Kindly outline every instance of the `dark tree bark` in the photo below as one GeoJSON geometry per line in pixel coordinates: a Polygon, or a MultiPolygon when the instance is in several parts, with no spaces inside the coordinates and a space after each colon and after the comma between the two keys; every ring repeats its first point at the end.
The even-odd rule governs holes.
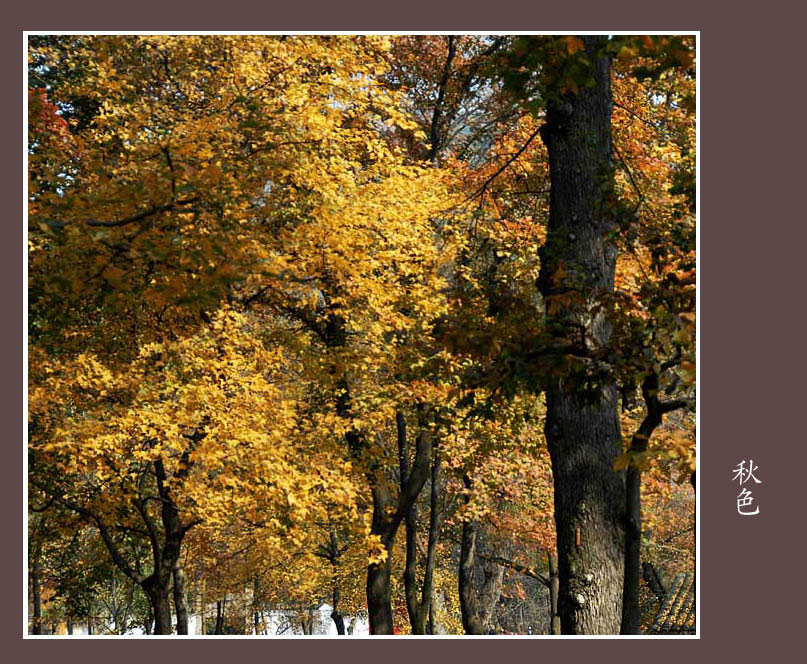
{"type": "MultiPolygon", "coordinates": [[[[366,589],[368,604],[368,612],[370,635],[386,635],[393,634],[394,624],[391,605],[390,566],[391,561],[389,555],[385,562],[368,565],[366,589]]],[[[393,539],[388,536],[382,538],[382,544],[389,553],[392,548],[393,539]]],[[[373,522],[376,523],[385,517],[382,513],[380,517],[381,508],[374,507],[373,522]]],[[[383,526],[371,531],[379,530],[384,531],[383,526]]]]}
{"type": "Polygon", "coordinates": [[[338,610],[339,596],[340,594],[338,589],[334,589],[333,596],[334,607],[331,613],[331,617],[336,627],[338,635],[345,635],[345,623],[343,614],[338,610]]]}
{"type": "Polygon", "coordinates": [[[217,600],[216,605],[216,620],[214,628],[214,635],[222,635],[224,632],[224,600],[217,600]]]}
{"type": "Polygon", "coordinates": [[[149,600],[154,617],[154,634],[159,635],[172,634],[170,597],[168,589],[159,585],[159,581],[152,575],[144,582],[143,586],[149,600]]]}
{"type": "Polygon", "coordinates": [[[551,187],[548,233],[542,252],[539,286],[545,302],[547,328],[552,336],[550,345],[557,357],[547,381],[545,433],[552,462],[559,565],[559,610],[564,634],[616,634],[620,628],[624,563],[624,477],[613,470],[613,462],[621,450],[616,382],[603,366],[612,329],[604,306],[613,290],[617,250],[610,237],[616,227],[611,130],[610,57],[603,53],[606,37],[589,35],[583,38],[594,84],[581,85],[577,94],[558,92],[548,100],[546,120],[540,134],[548,149],[551,187]]]}
{"type": "Polygon", "coordinates": [[[177,561],[174,566],[173,571],[173,598],[177,621],[177,634],[184,635],[188,635],[188,614],[186,601],[185,582],[184,572],[177,561]]]}

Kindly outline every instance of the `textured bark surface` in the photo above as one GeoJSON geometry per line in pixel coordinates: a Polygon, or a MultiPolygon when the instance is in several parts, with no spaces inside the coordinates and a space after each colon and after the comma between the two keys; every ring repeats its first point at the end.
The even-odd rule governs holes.
{"type": "Polygon", "coordinates": [[[616,382],[602,371],[583,393],[581,374],[570,376],[570,367],[577,371],[596,371],[598,354],[607,344],[612,330],[602,304],[613,291],[616,249],[609,237],[615,227],[613,208],[614,175],[611,136],[610,58],[599,54],[605,37],[588,36],[583,39],[592,68],[593,86],[581,86],[577,94],[565,94],[550,100],[541,136],[548,149],[551,185],[549,225],[546,243],[543,249],[539,285],[546,304],[548,325],[559,360],[545,390],[547,410],[545,430],[553,470],[559,570],[559,609],[563,634],[616,634],[620,630],[624,560],[624,477],[613,470],[613,463],[621,448],[616,382]]]}

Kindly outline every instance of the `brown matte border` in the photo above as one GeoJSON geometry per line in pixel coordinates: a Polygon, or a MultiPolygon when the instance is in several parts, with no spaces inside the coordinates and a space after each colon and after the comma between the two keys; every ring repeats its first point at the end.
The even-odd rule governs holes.
{"type": "Polygon", "coordinates": [[[759,5],[679,1],[666,3],[578,0],[566,3],[411,0],[402,3],[356,2],[260,4],[242,1],[181,3],[148,0],[126,3],[40,1],[5,7],[1,61],[10,104],[3,105],[3,177],[5,209],[0,268],[5,316],[1,329],[4,360],[2,406],[6,453],[0,493],[7,539],[0,551],[5,589],[0,617],[4,650],[11,659],[136,662],[153,657],[219,663],[233,657],[273,661],[345,658],[393,662],[428,653],[429,658],[486,662],[503,656],[527,660],[564,655],[630,661],[644,657],[663,664],[692,656],[761,663],[779,651],[796,654],[796,620],[805,613],[801,599],[804,516],[790,512],[801,501],[798,476],[806,470],[804,448],[796,434],[802,404],[801,313],[805,235],[801,197],[804,166],[802,17],[792,3],[774,0],[759,5]],[[701,298],[699,500],[701,504],[701,638],[697,640],[561,640],[499,639],[398,640],[394,647],[385,639],[345,641],[338,645],[332,639],[286,640],[22,640],[21,628],[23,395],[22,388],[23,311],[22,300],[21,100],[23,31],[72,30],[338,30],[455,31],[568,30],[700,30],[701,184],[699,271],[701,298]],[[739,460],[753,458],[763,483],[753,491],[762,512],[752,519],[737,516],[730,470],[739,460]]]}

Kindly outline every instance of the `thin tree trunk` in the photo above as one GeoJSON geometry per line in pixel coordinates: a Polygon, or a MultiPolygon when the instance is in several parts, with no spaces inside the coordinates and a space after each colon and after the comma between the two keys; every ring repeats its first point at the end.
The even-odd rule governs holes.
{"type": "Polygon", "coordinates": [[[41,541],[38,542],[35,550],[31,576],[32,599],[33,605],[32,634],[39,635],[43,634],[42,626],[41,576],[42,568],[41,560],[42,546],[41,541]]]}
{"type": "Polygon", "coordinates": [[[304,635],[313,635],[313,609],[309,609],[306,615],[302,616],[300,620],[301,624],[302,631],[304,635]]]}
{"type": "MultiPolygon", "coordinates": [[[[475,580],[475,569],[478,532],[476,521],[470,520],[463,523],[461,542],[459,572],[458,576],[460,605],[462,622],[465,633],[471,635],[481,635],[488,634],[495,605],[500,595],[504,571],[502,567],[492,562],[485,561],[483,565],[484,579],[481,589],[477,590],[475,580]]],[[[468,491],[472,488],[472,480],[466,475],[463,479],[468,491]]],[[[471,499],[466,495],[466,505],[471,499]]]]}
{"type": "Polygon", "coordinates": [[[603,306],[613,291],[617,250],[610,237],[616,227],[611,129],[610,57],[602,51],[607,39],[602,36],[587,36],[583,38],[594,84],[582,86],[576,94],[560,92],[548,102],[546,121],[540,132],[549,154],[551,190],[547,240],[542,250],[539,283],[546,307],[546,320],[558,357],[551,368],[546,391],[546,437],[552,463],[559,566],[559,609],[563,634],[617,634],[621,623],[624,564],[624,522],[625,488],[623,476],[612,469],[621,447],[616,381],[608,370],[601,370],[612,328],[603,306]]]}
{"type": "MultiPolygon", "coordinates": [[[[623,592],[623,605],[621,627],[621,634],[631,635],[640,634],[640,617],[639,594],[640,584],[643,574],[640,556],[642,527],[641,502],[641,468],[636,458],[632,458],[626,473],[626,516],[625,539],[625,562],[623,592]]],[[[646,415],[631,440],[630,452],[635,455],[644,453],[647,449],[650,438],[655,430],[662,422],[665,414],[687,406],[688,402],[682,399],[662,402],[659,397],[659,375],[654,372],[644,378],[641,388],[646,408],[646,415]]]]}
{"type": "Polygon", "coordinates": [[[441,484],[441,458],[435,441],[432,447],[432,464],[430,502],[430,513],[428,539],[423,583],[417,617],[417,626],[413,625],[413,634],[426,634],[427,623],[432,608],[434,584],[433,580],[436,561],[436,550],[440,535],[440,506],[441,484]],[[418,631],[414,631],[416,626],[418,631]]]}
{"type": "Polygon", "coordinates": [[[550,633],[553,635],[561,635],[561,625],[558,607],[559,584],[557,554],[548,553],[549,579],[550,609],[550,633]]]}
{"type": "Polygon", "coordinates": [[[223,634],[224,620],[224,603],[221,599],[216,602],[217,615],[216,613],[216,620],[214,630],[214,635],[219,635],[223,634]]]}
{"type": "Polygon", "coordinates": [[[173,568],[173,597],[177,621],[177,634],[184,635],[188,635],[188,614],[186,601],[185,582],[184,572],[177,561],[173,568]]]}
{"type": "Polygon", "coordinates": [[[336,578],[334,578],[333,601],[333,607],[331,615],[336,627],[338,635],[345,635],[345,627],[344,618],[338,608],[340,600],[340,592],[338,587],[336,578]]]}
{"type": "MultiPolygon", "coordinates": [[[[620,634],[628,635],[639,634],[640,620],[639,592],[642,575],[640,554],[642,526],[641,511],[641,468],[635,463],[630,463],[626,475],[626,517],[625,540],[625,562],[623,592],[623,608],[620,634]]],[[[636,434],[632,438],[630,451],[634,453],[646,452],[650,434],[661,421],[660,413],[656,423],[655,418],[646,417],[636,434]]]]}
{"type": "MultiPolygon", "coordinates": [[[[429,525],[427,548],[423,581],[419,600],[416,575],[417,567],[417,509],[414,504],[407,514],[405,523],[406,531],[406,558],[404,576],[404,583],[407,608],[412,634],[421,635],[426,634],[432,604],[435,555],[440,533],[441,460],[437,450],[437,445],[435,442],[432,446],[432,460],[429,525]]],[[[404,449],[401,465],[401,475],[404,479],[404,465],[409,466],[404,449]]],[[[402,490],[406,482],[402,478],[402,490]]]]}
{"type": "MultiPolygon", "coordinates": [[[[367,585],[368,614],[371,634],[393,634],[394,624],[391,604],[390,575],[392,546],[399,526],[417,499],[428,477],[431,464],[433,443],[432,434],[428,427],[421,426],[416,439],[414,461],[405,483],[401,485],[397,499],[393,499],[388,488],[376,476],[376,469],[370,468],[367,475],[371,488],[373,503],[373,514],[370,533],[378,536],[387,552],[387,559],[381,564],[374,563],[368,566],[367,585]]],[[[399,426],[399,436],[405,436],[405,431],[401,434],[400,425],[404,418],[396,418],[399,426]]]]}

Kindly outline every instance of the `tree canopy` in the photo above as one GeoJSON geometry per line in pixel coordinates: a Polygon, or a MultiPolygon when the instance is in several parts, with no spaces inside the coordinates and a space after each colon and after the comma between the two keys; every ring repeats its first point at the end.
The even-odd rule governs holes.
{"type": "Polygon", "coordinates": [[[91,633],[313,633],[324,604],[337,633],[637,633],[649,627],[674,574],[694,569],[695,371],[695,41],[693,36],[462,36],[41,35],[28,37],[28,525],[30,626],[35,635],[83,624],[91,633]]]}

